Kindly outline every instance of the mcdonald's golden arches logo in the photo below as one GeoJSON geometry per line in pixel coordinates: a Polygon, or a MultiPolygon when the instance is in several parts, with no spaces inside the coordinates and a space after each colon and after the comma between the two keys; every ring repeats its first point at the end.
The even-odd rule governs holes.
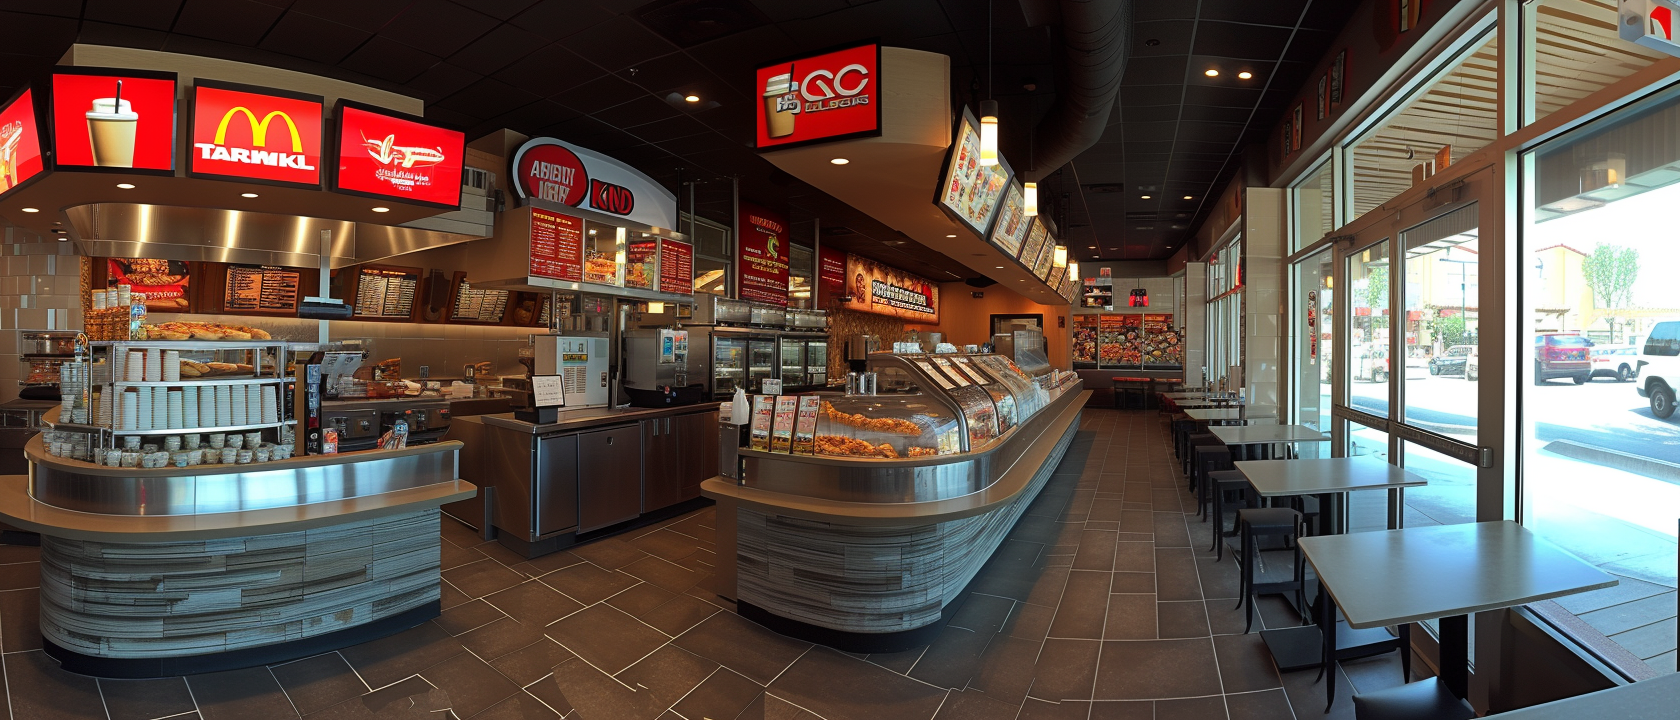
{"type": "Polygon", "coordinates": [[[322,145],[322,101],[255,92],[233,86],[223,87],[213,83],[201,83],[195,87],[195,96],[191,169],[194,173],[308,184],[317,184],[321,178],[318,169],[322,145]]]}
{"type": "Polygon", "coordinates": [[[225,139],[229,122],[237,115],[242,114],[249,123],[252,134],[254,148],[265,148],[270,123],[277,118],[284,121],[289,132],[293,154],[303,154],[303,147],[297,126],[287,114],[279,110],[271,111],[259,121],[253,112],[243,106],[236,106],[223,115],[218,125],[214,141],[215,145],[225,145],[225,139]]]}

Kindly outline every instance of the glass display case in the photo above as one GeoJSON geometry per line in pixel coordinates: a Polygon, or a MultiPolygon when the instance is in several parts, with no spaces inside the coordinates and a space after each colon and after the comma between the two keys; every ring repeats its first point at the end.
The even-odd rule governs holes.
{"type": "Polygon", "coordinates": [[[784,337],[779,340],[780,348],[780,375],[784,388],[801,387],[808,385],[805,360],[806,348],[805,341],[798,338],[784,337]]]}
{"type": "Polygon", "coordinates": [[[818,340],[811,340],[806,342],[806,374],[808,383],[814,387],[822,387],[828,384],[828,342],[826,338],[818,340]]]}
{"type": "Polygon", "coordinates": [[[762,392],[762,380],[773,378],[776,370],[776,341],[772,338],[754,338],[746,339],[746,353],[748,362],[747,373],[747,392],[762,392]]]}
{"type": "Polygon", "coordinates": [[[946,399],[917,390],[893,394],[837,396],[825,399],[818,414],[815,440],[817,455],[838,457],[896,459],[952,454],[963,451],[961,423],[946,399]]]}
{"type": "Polygon", "coordinates": [[[714,338],[712,351],[714,395],[721,398],[730,398],[737,387],[746,388],[746,337],[728,337],[720,336],[714,338]]]}

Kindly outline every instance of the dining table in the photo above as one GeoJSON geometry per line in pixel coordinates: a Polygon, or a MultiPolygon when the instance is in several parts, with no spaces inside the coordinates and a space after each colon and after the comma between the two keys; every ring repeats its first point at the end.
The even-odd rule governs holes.
{"type": "MultiPolygon", "coordinates": [[[[1329,436],[1313,428],[1302,425],[1288,424],[1290,425],[1260,425],[1218,426],[1210,427],[1209,431],[1227,445],[1237,450],[1234,455],[1247,459],[1248,449],[1252,446],[1258,447],[1261,455],[1270,455],[1268,450],[1272,445],[1308,442],[1329,442],[1329,436]]],[[[1271,459],[1268,457],[1260,457],[1254,459],[1271,459]]]]}
{"type": "Polygon", "coordinates": [[[1672,673],[1603,690],[1501,713],[1498,717],[1502,720],[1581,720],[1589,718],[1607,718],[1617,720],[1670,720],[1680,714],[1680,673],[1672,673]]]}

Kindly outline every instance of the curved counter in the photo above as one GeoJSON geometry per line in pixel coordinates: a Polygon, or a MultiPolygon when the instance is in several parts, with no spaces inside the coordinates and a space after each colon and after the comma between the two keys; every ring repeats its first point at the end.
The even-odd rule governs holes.
{"type": "Polygon", "coordinates": [[[953,603],[990,557],[1050,477],[1073,439],[1088,393],[1077,383],[985,451],[957,456],[891,460],[853,460],[741,451],[745,468],[743,483],[719,477],[703,482],[702,493],[717,502],[717,553],[724,559],[714,577],[714,591],[737,602],[741,614],[781,632],[856,652],[891,652],[927,643],[956,608],[953,603]]]}
{"type": "Polygon", "coordinates": [[[461,442],[445,442],[396,450],[299,457],[257,465],[149,469],[105,467],[45,454],[37,437],[26,448],[32,476],[0,476],[0,520],[41,534],[40,624],[46,652],[72,672],[107,677],[157,677],[267,664],[325,652],[397,632],[439,615],[440,601],[440,505],[473,497],[478,489],[455,476],[461,442]]]}

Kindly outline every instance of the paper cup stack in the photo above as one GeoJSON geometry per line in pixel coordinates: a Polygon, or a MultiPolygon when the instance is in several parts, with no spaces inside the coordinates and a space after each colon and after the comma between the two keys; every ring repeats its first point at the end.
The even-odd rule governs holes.
{"type": "Polygon", "coordinates": [[[163,354],[164,350],[153,349],[146,352],[144,358],[144,381],[154,382],[162,381],[163,354]]]}
{"type": "Polygon", "coordinates": [[[138,424],[140,395],[136,392],[122,392],[121,397],[121,404],[120,427],[126,430],[136,430],[140,429],[138,424]]]}
{"type": "Polygon", "coordinates": [[[145,364],[145,354],[141,351],[130,351],[127,355],[127,359],[125,371],[125,377],[128,382],[140,382],[145,380],[144,376],[145,364]]]}
{"type": "Polygon", "coordinates": [[[279,421],[278,414],[278,387],[270,385],[264,387],[261,396],[261,403],[262,423],[274,423],[279,421]]]}
{"type": "Polygon", "coordinates": [[[149,387],[136,388],[137,402],[137,407],[135,419],[135,430],[153,430],[153,388],[149,387]]]}
{"type": "Polygon", "coordinates": [[[166,393],[166,407],[167,429],[180,429],[187,427],[184,423],[184,399],[182,391],[172,389],[166,393]]]}
{"type": "Polygon", "coordinates": [[[146,388],[151,391],[152,399],[152,429],[168,429],[168,391],[164,388],[146,388]]]}
{"type": "Polygon", "coordinates": [[[187,428],[194,428],[201,427],[199,420],[200,400],[199,388],[194,385],[188,385],[183,388],[182,394],[183,420],[183,426],[187,428]]]}
{"type": "Polygon", "coordinates": [[[166,350],[162,362],[162,380],[166,382],[180,382],[180,360],[178,351],[170,350],[166,350]]]}
{"type": "Polygon", "coordinates": [[[226,385],[220,385],[215,388],[215,425],[221,427],[234,425],[234,412],[231,387],[226,385]]]}
{"type": "Polygon", "coordinates": [[[249,423],[247,400],[247,395],[244,387],[234,387],[230,393],[231,405],[231,420],[230,425],[245,425],[249,423]]]}
{"type": "MultiPolygon", "coordinates": [[[[202,427],[215,426],[217,422],[216,395],[214,387],[204,387],[198,394],[198,423],[194,427],[202,427]]],[[[192,390],[198,391],[199,387],[192,390]]]]}

